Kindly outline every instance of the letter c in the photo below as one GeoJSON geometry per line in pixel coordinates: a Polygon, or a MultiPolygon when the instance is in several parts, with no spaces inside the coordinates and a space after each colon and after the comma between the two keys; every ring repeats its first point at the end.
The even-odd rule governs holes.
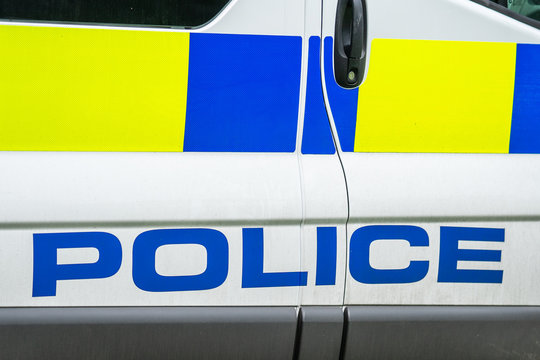
{"type": "Polygon", "coordinates": [[[411,261],[408,267],[404,269],[391,269],[385,270],[375,269],[371,267],[369,260],[370,247],[373,242],[379,240],[404,240],[409,242],[410,246],[417,247],[429,246],[429,237],[425,230],[419,227],[413,226],[382,225],[363,227],[355,231],[352,236],[350,242],[350,250],[349,269],[352,276],[356,281],[366,284],[388,284],[411,283],[422,280],[427,274],[429,267],[429,261],[411,261]]]}

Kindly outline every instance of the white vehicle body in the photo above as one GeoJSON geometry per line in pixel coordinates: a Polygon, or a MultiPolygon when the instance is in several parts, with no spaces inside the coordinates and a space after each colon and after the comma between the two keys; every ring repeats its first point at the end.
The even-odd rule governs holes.
{"type": "Polygon", "coordinates": [[[540,71],[526,73],[528,65],[540,57],[540,31],[536,22],[512,18],[503,10],[468,0],[365,0],[365,69],[359,85],[347,90],[336,83],[334,54],[338,0],[233,0],[205,26],[192,28],[112,25],[7,19],[0,21],[1,72],[0,79],[0,169],[0,339],[8,354],[31,358],[43,350],[48,357],[78,356],[82,345],[90,358],[174,357],[235,358],[458,358],[475,355],[492,358],[540,357],[534,337],[540,326],[540,140],[540,71]],[[33,345],[21,353],[22,339],[29,336],[33,345]],[[137,357],[125,348],[137,341],[137,357]],[[66,347],[55,340],[67,336],[66,347]]]}

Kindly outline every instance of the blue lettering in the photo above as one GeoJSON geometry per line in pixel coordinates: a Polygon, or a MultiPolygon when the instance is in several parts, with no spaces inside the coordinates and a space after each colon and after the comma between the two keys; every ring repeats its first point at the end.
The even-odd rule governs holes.
{"type": "Polygon", "coordinates": [[[227,238],[220,231],[209,229],[167,229],[147,231],[141,234],[136,238],[133,247],[133,280],[136,286],[142,290],[152,292],[185,291],[205,290],[217,288],[226,280],[228,274],[229,258],[229,251],[227,238]],[[205,247],[207,254],[207,268],[202,274],[186,276],[163,276],[157,273],[155,266],[156,251],[159,247],[173,244],[197,244],[205,247]]]}
{"type": "Polygon", "coordinates": [[[337,227],[317,227],[317,257],[316,280],[316,285],[335,285],[336,280],[337,258],[337,227]]]}
{"type": "Polygon", "coordinates": [[[243,262],[242,285],[243,288],[277,287],[294,286],[307,286],[307,272],[291,272],[269,273],[264,273],[263,269],[264,249],[264,237],[262,228],[253,228],[251,229],[243,229],[243,262]]]}
{"type": "Polygon", "coordinates": [[[411,283],[422,280],[427,274],[429,267],[429,261],[411,261],[408,267],[404,269],[394,270],[396,269],[381,270],[372,268],[369,261],[370,246],[374,241],[395,239],[396,240],[404,240],[414,247],[422,247],[429,246],[429,237],[425,230],[419,227],[413,226],[383,225],[377,226],[366,226],[355,231],[352,236],[350,242],[350,252],[349,269],[352,276],[356,281],[367,284],[388,284],[411,283]]]}
{"type": "Polygon", "coordinates": [[[474,261],[497,262],[501,261],[501,250],[487,250],[459,249],[459,240],[477,241],[498,242],[504,242],[505,234],[505,229],[473,228],[451,227],[441,227],[440,252],[438,282],[465,283],[502,283],[503,279],[503,270],[477,270],[457,269],[457,265],[458,261],[474,261]]]}
{"type": "Polygon", "coordinates": [[[119,240],[113,234],[102,232],[86,232],[82,233],[66,233],[34,234],[33,238],[34,248],[33,287],[32,297],[56,296],[56,281],[61,280],[90,279],[106,278],[118,273],[122,260],[122,249],[119,240]],[[100,254],[97,262],[88,264],[57,264],[57,250],[71,248],[96,248],[100,254]]]}

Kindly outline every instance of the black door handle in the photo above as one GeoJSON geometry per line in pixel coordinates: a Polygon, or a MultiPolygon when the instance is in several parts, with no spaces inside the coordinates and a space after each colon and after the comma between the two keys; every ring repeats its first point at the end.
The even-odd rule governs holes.
{"type": "Polygon", "coordinates": [[[334,68],[336,80],[341,87],[350,88],[354,88],[360,85],[364,75],[366,59],[367,28],[365,0],[339,0],[337,9],[335,35],[334,60],[334,68]]]}

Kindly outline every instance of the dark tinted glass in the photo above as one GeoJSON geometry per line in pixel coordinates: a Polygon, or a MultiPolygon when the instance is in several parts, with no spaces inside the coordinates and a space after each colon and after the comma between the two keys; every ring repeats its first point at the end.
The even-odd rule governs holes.
{"type": "Polygon", "coordinates": [[[0,19],[23,20],[52,21],[86,23],[130,24],[139,25],[170,26],[199,26],[209,21],[225,7],[229,0],[0,0],[0,19]]]}
{"type": "Polygon", "coordinates": [[[530,18],[536,20],[540,20],[540,0],[490,0],[493,2],[503,6],[516,13],[530,18]]]}

